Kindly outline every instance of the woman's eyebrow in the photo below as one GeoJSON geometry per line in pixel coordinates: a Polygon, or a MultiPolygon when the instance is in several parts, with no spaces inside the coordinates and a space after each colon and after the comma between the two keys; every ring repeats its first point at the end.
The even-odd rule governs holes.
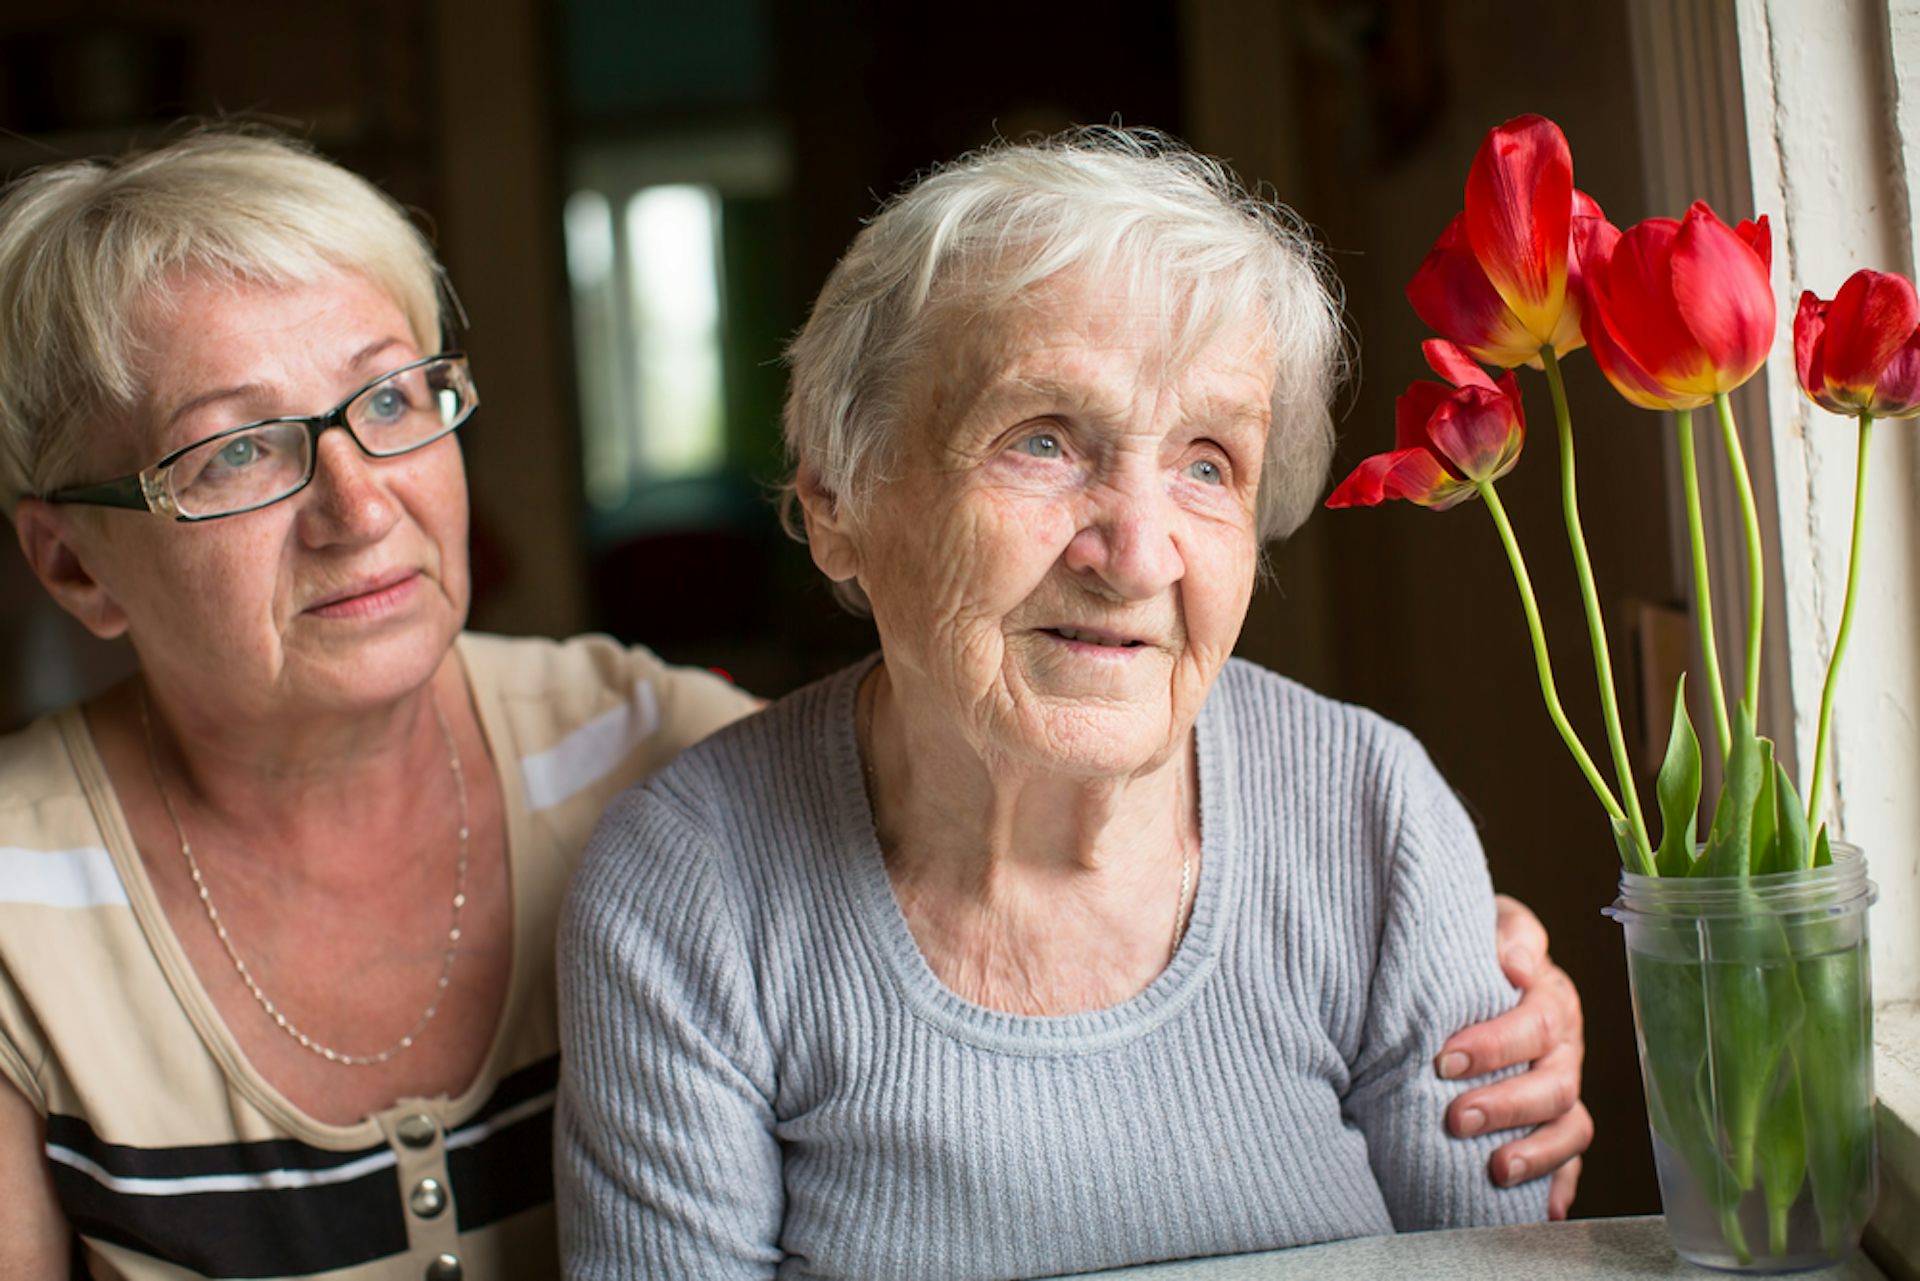
{"type": "Polygon", "coordinates": [[[377,356],[393,347],[406,347],[410,341],[393,335],[374,340],[356,352],[346,366],[351,369],[359,369],[367,365],[377,356]]]}
{"type": "Polygon", "coordinates": [[[211,390],[192,397],[171,411],[164,420],[164,427],[171,429],[184,418],[209,406],[229,400],[259,399],[269,389],[263,384],[255,382],[211,390]]]}
{"type": "MultiPolygon", "coordinates": [[[[271,388],[265,383],[251,382],[206,391],[190,398],[171,411],[164,420],[164,425],[170,428],[192,413],[227,400],[259,400],[270,394],[271,388]]],[[[343,367],[350,371],[362,371],[384,352],[396,347],[406,347],[408,340],[389,336],[373,340],[355,352],[343,367]]]]}

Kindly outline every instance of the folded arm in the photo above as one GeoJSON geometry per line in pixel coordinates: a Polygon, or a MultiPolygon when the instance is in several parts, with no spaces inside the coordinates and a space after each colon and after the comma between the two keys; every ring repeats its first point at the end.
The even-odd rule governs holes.
{"type": "Polygon", "coordinates": [[[0,1196],[0,1277],[63,1278],[68,1276],[73,1238],[56,1199],[45,1150],[44,1121],[32,1103],[4,1079],[0,1077],[0,1187],[6,1193],[0,1196]]]}

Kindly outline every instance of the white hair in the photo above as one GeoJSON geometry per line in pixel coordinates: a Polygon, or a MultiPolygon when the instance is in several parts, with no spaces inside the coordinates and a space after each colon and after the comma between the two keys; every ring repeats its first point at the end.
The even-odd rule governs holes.
{"type": "Polygon", "coordinates": [[[22,495],[46,493],[73,479],[89,436],[80,428],[89,416],[132,406],[144,392],[134,328],[144,308],[167,305],[167,284],[181,273],[239,282],[303,285],[340,271],[358,273],[388,293],[402,310],[422,351],[439,349],[444,306],[453,300],[430,247],[399,205],[371,184],[288,138],[262,130],[215,128],[117,159],[68,162],[41,168],[14,182],[0,200],[0,505],[10,516],[22,495]]]}
{"type": "MultiPolygon", "coordinates": [[[[1274,354],[1273,412],[1257,505],[1257,531],[1262,540],[1285,538],[1305,520],[1323,489],[1334,446],[1331,403],[1349,365],[1338,288],[1322,252],[1294,212],[1248,189],[1221,163],[1153,130],[1084,126],[1036,142],[996,143],[931,171],[894,198],[862,229],[830,275],[787,353],[791,374],[783,425],[790,463],[807,466],[849,521],[858,524],[877,486],[885,483],[915,406],[907,403],[915,373],[951,335],[947,327],[1016,304],[1026,291],[1069,272],[1157,301],[1166,347],[1175,360],[1196,350],[1226,324],[1254,323],[1274,354]]],[[[862,604],[856,584],[840,584],[843,601],[862,604]]]]}

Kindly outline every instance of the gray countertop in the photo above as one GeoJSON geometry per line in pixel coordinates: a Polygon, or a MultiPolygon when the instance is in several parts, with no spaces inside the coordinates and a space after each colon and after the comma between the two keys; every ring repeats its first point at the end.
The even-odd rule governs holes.
{"type": "MultiPolygon", "coordinates": [[[[1396,1278],[1405,1281],[1475,1281],[1482,1278],[1526,1278],[1541,1281],[1593,1281],[1604,1278],[1687,1278],[1697,1281],[1719,1275],[1682,1262],[1674,1252],[1660,1216],[1596,1219],[1516,1227],[1452,1230],[1357,1239],[1270,1253],[1152,1265],[1086,1275],[1130,1281],[1301,1281],[1346,1278],[1396,1278]]],[[[1796,1274],[1807,1281],[1884,1281],[1885,1274],[1861,1253],[1840,1267],[1796,1274]]]]}

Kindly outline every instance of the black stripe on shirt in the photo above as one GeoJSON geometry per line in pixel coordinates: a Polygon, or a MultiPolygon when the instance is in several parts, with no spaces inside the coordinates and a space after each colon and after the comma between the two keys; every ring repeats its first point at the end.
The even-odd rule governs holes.
{"type": "Polygon", "coordinates": [[[345,1182],[307,1188],[153,1195],[115,1191],[61,1162],[52,1163],[55,1189],[71,1227],[83,1236],[131,1249],[208,1277],[231,1278],[297,1276],[365,1263],[407,1249],[407,1226],[393,1166],[345,1182]]]}
{"type": "MultiPolygon", "coordinates": [[[[74,1231],[217,1278],[296,1276],[361,1264],[407,1250],[407,1223],[396,1168],[387,1166],[347,1180],[315,1187],[165,1194],[116,1191],[58,1160],[50,1162],[57,1195],[74,1231]]],[[[51,1114],[47,1120],[47,1143],[68,1149],[117,1177],[165,1180],[224,1175],[257,1175],[272,1170],[325,1171],[384,1152],[385,1144],[340,1153],[288,1139],[169,1148],[143,1148],[107,1143],[81,1118],[51,1114]]],[[[552,1201],[551,1141],[552,1111],[550,1103],[475,1143],[447,1152],[448,1177],[461,1232],[472,1232],[552,1201]]],[[[473,1117],[454,1128],[457,1133],[550,1092],[558,1083],[558,1056],[551,1056],[504,1077],[473,1117]]]]}
{"type": "Polygon", "coordinates": [[[453,1128],[458,1129],[486,1122],[499,1113],[558,1088],[560,1058],[556,1053],[519,1069],[501,1079],[490,1096],[471,1117],[453,1128]]]}

